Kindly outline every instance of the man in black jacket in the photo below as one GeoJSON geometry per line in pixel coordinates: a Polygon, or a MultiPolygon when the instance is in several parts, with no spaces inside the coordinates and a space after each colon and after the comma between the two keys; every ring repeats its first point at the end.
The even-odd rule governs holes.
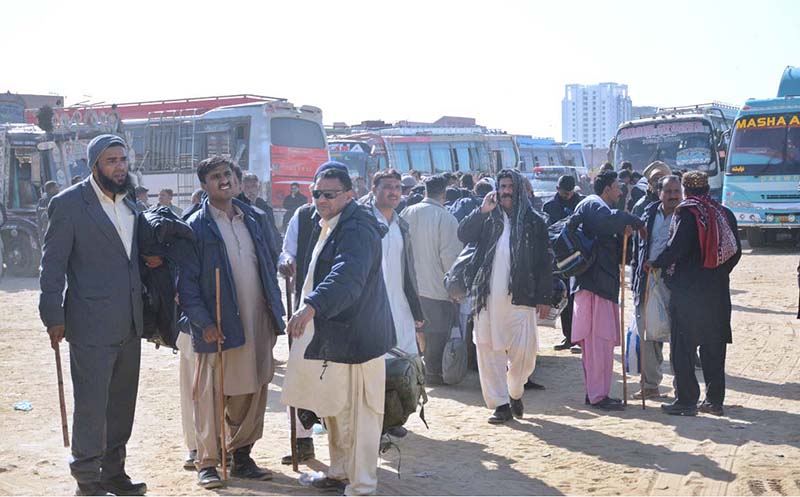
{"type": "Polygon", "coordinates": [[[730,287],[730,274],[742,255],[736,220],[733,213],[710,197],[707,173],[693,170],[683,175],[682,182],[686,198],[677,208],[668,246],[655,261],[646,264],[646,270],[650,267],[665,269],[668,276],[666,282],[672,292],[670,302],[671,332],[671,360],[676,382],[676,398],[674,403],[661,405],[668,414],[690,416],[700,411],[722,416],[725,391],[725,361],[727,344],[732,342],[730,287]],[[698,345],[706,388],[705,400],[698,406],[700,391],[695,374],[695,356],[698,345]]]}
{"type": "MultiPolygon", "coordinates": [[[[557,192],[552,199],[546,202],[543,207],[543,210],[548,217],[547,221],[549,226],[572,215],[577,205],[584,197],[574,191],[575,187],[575,178],[571,175],[564,175],[559,178],[557,185],[557,192]]],[[[558,351],[568,349],[573,347],[571,338],[572,326],[572,318],[574,298],[570,292],[568,299],[568,304],[560,315],[562,330],[564,340],[553,348],[558,351]]],[[[564,282],[568,289],[570,286],[570,280],[565,278],[564,282]]],[[[574,353],[580,353],[580,348],[576,345],[573,349],[574,353]]]]}
{"type": "Polygon", "coordinates": [[[385,383],[385,364],[382,356],[396,344],[395,331],[382,273],[381,232],[378,221],[365,208],[353,202],[353,187],[346,165],[332,161],[321,165],[316,174],[313,193],[317,222],[311,235],[314,245],[302,255],[298,255],[297,274],[306,274],[301,296],[302,303],[288,324],[289,332],[295,341],[290,353],[282,395],[282,403],[313,411],[324,419],[328,432],[331,463],[326,477],[315,481],[314,487],[342,489],[347,495],[362,495],[374,493],[377,487],[377,461],[383,418],[385,383]]]}
{"type": "Polygon", "coordinates": [[[474,276],[471,293],[474,297],[475,321],[474,330],[481,386],[485,402],[490,409],[495,409],[488,422],[492,424],[506,423],[513,417],[522,418],[524,385],[534,369],[538,344],[536,325],[537,313],[540,319],[545,317],[549,311],[552,288],[552,255],[549,248],[545,221],[531,207],[524,184],[524,178],[515,170],[506,169],[497,174],[498,191],[486,194],[480,209],[476,209],[459,224],[458,237],[464,243],[478,243],[473,264],[474,276]]]}

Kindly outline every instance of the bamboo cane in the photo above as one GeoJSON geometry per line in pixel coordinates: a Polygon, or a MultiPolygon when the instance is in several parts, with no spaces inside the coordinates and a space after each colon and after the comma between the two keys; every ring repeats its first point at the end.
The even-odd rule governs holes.
{"type": "Polygon", "coordinates": [[[65,400],[63,376],[60,352],[60,348],[58,343],[53,343],[53,347],[55,355],[55,359],[57,374],[58,389],[62,426],[63,444],[65,448],[70,446],[68,426],[65,400]]]}
{"type": "MultiPolygon", "coordinates": [[[[224,385],[224,363],[222,353],[222,341],[218,336],[217,345],[217,357],[219,380],[219,396],[220,436],[222,451],[221,461],[223,476],[223,480],[227,480],[228,476],[227,467],[227,446],[225,424],[225,408],[224,385]]],[[[217,326],[218,333],[221,333],[222,328],[221,313],[220,278],[220,268],[215,268],[216,292],[216,304],[217,326]]]]}
{"type": "Polygon", "coordinates": [[[642,314],[642,328],[639,333],[640,337],[640,368],[641,378],[640,382],[641,386],[642,402],[642,409],[645,410],[646,406],[645,402],[646,398],[645,391],[645,344],[646,322],[646,314],[649,295],[650,281],[654,274],[650,271],[645,271],[646,281],[645,294],[644,296],[642,314]]]}
{"type": "MultiPolygon", "coordinates": [[[[290,436],[291,452],[292,468],[294,472],[298,472],[297,441],[296,407],[290,406],[289,410],[290,420],[290,436]]],[[[291,277],[285,276],[286,297],[287,307],[287,320],[290,320],[293,314],[291,277]]],[[[289,348],[291,351],[292,341],[291,336],[289,336],[289,348]]]]}
{"type": "Polygon", "coordinates": [[[620,309],[620,326],[621,348],[623,387],[623,405],[627,405],[627,377],[625,363],[625,335],[624,331],[625,327],[625,290],[626,282],[625,273],[628,239],[628,235],[623,235],[623,244],[622,261],[620,275],[620,286],[621,290],[620,309]]]}

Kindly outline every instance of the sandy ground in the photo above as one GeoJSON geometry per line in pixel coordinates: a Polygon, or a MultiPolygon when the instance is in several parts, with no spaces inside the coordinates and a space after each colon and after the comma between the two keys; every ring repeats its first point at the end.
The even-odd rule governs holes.
{"type": "MultiPolygon", "coordinates": [[[[541,353],[537,365],[537,380],[547,386],[547,390],[525,393],[526,418],[498,427],[487,424],[476,372],[471,374],[461,386],[429,388],[430,402],[425,408],[430,430],[414,417],[408,426],[412,432],[380,460],[378,493],[410,495],[568,494],[627,495],[800,495],[800,324],[795,319],[798,292],[796,280],[797,250],[785,248],[747,252],[733,276],[734,344],[728,350],[728,394],[725,417],[676,418],[661,414],[656,401],[648,402],[647,410],[632,402],[623,413],[602,414],[583,405],[581,357],[551,349],[560,339],[560,330],[540,328],[541,353]]],[[[62,448],[54,360],[37,313],[37,282],[33,279],[7,279],[0,283],[0,361],[4,372],[0,388],[0,494],[71,494],[75,489],[67,468],[68,449],[62,448]],[[13,411],[14,402],[28,399],[34,407],[30,412],[13,411]]],[[[128,447],[128,473],[147,482],[152,495],[206,494],[195,483],[195,473],[182,470],[183,448],[178,401],[178,355],[144,346],[138,409],[133,436],[128,447]]],[[[273,482],[252,483],[232,480],[222,494],[316,494],[315,490],[299,486],[291,468],[279,465],[279,459],[288,449],[288,426],[278,399],[284,368],[281,361],[271,388],[264,438],[253,450],[258,462],[276,472],[273,482]]],[[[326,437],[315,436],[319,460],[300,471],[325,470],[327,462],[326,437]]],[[[285,338],[276,346],[276,356],[283,361],[288,356],[285,338]]],[[[612,392],[620,397],[622,388],[619,365],[612,392]]],[[[63,345],[65,376],[69,378],[67,345],[63,345]]],[[[638,377],[629,380],[629,393],[638,390],[638,377]]],[[[66,379],[67,400],[71,412],[71,383],[66,379]]],[[[666,363],[664,385],[672,385],[666,363]]]]}

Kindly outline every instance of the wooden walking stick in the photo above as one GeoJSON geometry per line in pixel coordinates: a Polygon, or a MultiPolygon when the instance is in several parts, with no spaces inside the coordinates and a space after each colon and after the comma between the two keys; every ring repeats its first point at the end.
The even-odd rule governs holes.
{"type": "Polygon", "coordinates": [[[627,251],[628,237],[627,235],[623,235],[623,243],[622,262],[620,274],[621,295],[620,308],[620,326],[622,367],[623,387],[623,405],[627,405],[627,383],[625,347],[625,335],[624,331],[625,327],[625,281],[626,283],[625,272],[627,251]]]}
{"type": "MultiPolygon", "coordinates": [[[[290,406],[289,410],[290,420],[290,437],[292,468],[294,472],[298,472],[297,439],[296,407],[290,406]]],[[[293,314],[291,277],[285,276],[286,297],[287,307],[287,320],[290,320],[293,314]]],[[[292,342],[291,336],[288,337],[290,351],[291,350],[292,342]]]]}
{"type": "MultiPolygon", "coordinates": [[[[221,463],[223,474],[223,480],[227,480],[228,476],[227,469],[227,446],[225,424],[225,408],[224,385],[224,364],[222,352],[222,341],[218,336],[217,345],[217,354],[219,385],[219,398],[218,402],[220,414],[220,435],[222,451],[221,463]]],[[[217,326],[218,331],[220,334],[222,329],[221,312],[220,279],[220,268],[215,268],[216,295],[216,304],[217,326]]]]}
{"type": "Polygon", "coordinates": [[[61,416],[63,441],[64,447],[70,447],[65,398],[64,391],[64,385],[59,343],[53,343],[52,346],[54,350],[57,375],[58,390],[60,406],[60,412],[61,416]]]}
{"type": "Polygon", "coordinates": [[[646,398],[645,389],[645,343],[646,321],[646,317],[647,305],[649,297],[649,291],[651,278],[654,274],[650,271],[645,271],[646,279],[646,283],[642,314],[642,328],[639,332],[640,344],[640,368],[641,378],[640,382],[641,386],[642,402],[642,409],[645,410],[646,406],[645,402],[646,398]]]}

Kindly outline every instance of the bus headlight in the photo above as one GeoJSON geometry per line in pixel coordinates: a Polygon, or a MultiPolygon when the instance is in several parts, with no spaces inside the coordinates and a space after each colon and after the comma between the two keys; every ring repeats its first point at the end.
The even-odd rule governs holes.
{"type": "Polygon", "coordinates": [[[791,214],[787,216],[788,222],[792,223],[795,222],[796,218],[797,217],[793,214],[791,214]]]}
{"type": "Polygon", "coordinates": [[[750,221],[751,221],[755,222],[760,220],[758,215],[752,214],[749,217],[750,221]]]}
{"type": "MultiPolygon", "coordinates": [[[[767,222],[771,222],[770,223],[774,221],[774,216],[770,214],[769,213],[766,217],[767,222]]],[[[752,216],[751,217],[752,219],[752,216]]]]}

